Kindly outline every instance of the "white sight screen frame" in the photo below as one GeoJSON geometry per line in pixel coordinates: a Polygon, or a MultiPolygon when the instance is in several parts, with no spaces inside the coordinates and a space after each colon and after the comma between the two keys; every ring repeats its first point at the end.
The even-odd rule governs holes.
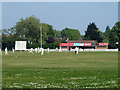
{"type": "Polygon", "coordinates": [[[26,41],[15,41],[15,50],[26,50],[26,41]]]}

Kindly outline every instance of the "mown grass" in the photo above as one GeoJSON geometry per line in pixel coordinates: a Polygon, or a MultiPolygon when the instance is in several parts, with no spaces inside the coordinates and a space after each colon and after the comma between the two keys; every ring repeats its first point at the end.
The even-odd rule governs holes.
{"type": "Polygon", "coordinates": [[[47,52],[42,56],[39,54],[30,54],[27,52],[15,52],[14,54],[11,52],[10,51],[8,55],[3,55],[2,58],[2,81],[2,87],[5,88],[117,88],[118,86],[118,52],[79,52],[78,56],[73,53],[75,52],[60,52],[62,53],[57,52],[53,52],[47,53],[47,52]]]}

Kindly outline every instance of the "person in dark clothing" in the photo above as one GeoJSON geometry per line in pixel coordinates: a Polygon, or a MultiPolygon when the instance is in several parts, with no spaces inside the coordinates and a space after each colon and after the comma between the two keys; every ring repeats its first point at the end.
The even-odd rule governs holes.
{"type": "Polygon", "coordinates": [[[68,51],[71,51],[71,48],[69,47],[68,51]]]}

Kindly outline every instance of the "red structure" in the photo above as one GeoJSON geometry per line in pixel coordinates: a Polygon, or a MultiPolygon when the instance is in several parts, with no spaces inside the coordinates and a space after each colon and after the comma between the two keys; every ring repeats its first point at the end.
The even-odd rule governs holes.
{"type": "Polygon", "coordinates": [[[96,44],[94,40],[71,40],[67,41],[67,43],[60,43],[61,50],[62,49],[69,49],[70,48],[75,49],[73,48],[78,47],[84,49],[93,49],[91,48],[96,49],[108,49],[108,43],[98,43],[96,44]]]}
{"type": "Polygon", "coordinates": [[[73,46],[73,43],[60,43],[60,46],[73,46]]]}

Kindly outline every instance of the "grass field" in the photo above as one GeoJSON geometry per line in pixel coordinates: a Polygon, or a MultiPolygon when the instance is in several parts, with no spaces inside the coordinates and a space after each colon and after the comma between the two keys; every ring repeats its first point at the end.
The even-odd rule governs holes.
{"type": "Polygon", "coordinates": [[[2,58],[2,79],[3,79],[2,83],[2,87],[5,88],[117,88],[118,86],[118,52],[79,52],[78,56],[73,53],[75,52],[60,52],[62,53],[57,52],[53,52],[47,53],[47,52],[42,56],[39,54],[30,54],[27,52],[15,52],[14,54],[11,52],[10,51],[8,55],[3,55],[2,58]]]}

